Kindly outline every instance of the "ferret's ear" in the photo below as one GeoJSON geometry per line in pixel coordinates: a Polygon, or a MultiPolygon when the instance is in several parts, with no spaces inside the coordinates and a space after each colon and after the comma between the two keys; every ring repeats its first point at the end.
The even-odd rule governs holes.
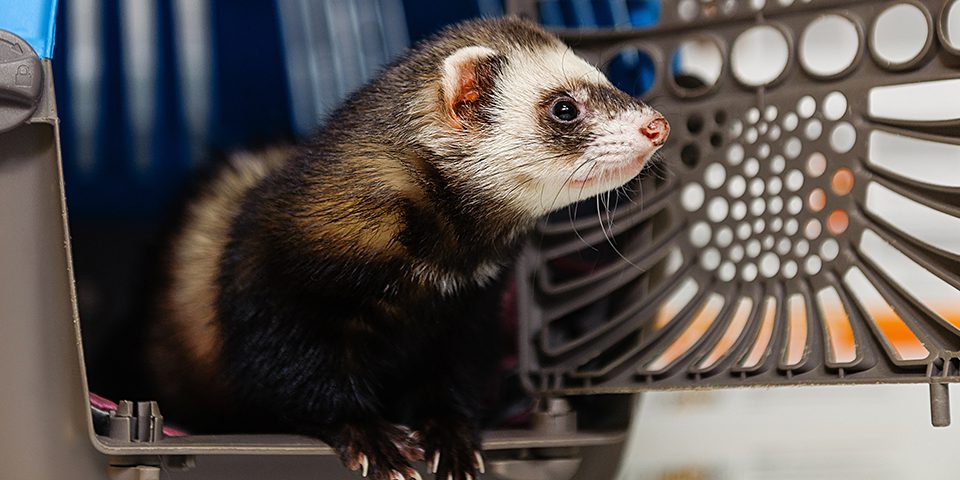
{"type": "Polygon", "coordinates": [[[497,52],[489,48],[480,46],[471,46],[458,49],[445,59],[443,66],[442,94],[451,127],[462,129],[475,112],[478,104],[484,96],[488,95],[493,83],[494,65],[498,56],[497,52]]]}

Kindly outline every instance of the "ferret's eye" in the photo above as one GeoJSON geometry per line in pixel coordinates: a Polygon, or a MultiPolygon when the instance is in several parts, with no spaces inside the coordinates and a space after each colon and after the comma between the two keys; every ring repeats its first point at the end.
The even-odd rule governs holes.
{"type": "Polygon", "coordinates": [[[561,100],[554,104],[551,112],[554,118],[562,122],[571,122],[577,119],[580,113],[576,105],[572,101],[566,100],[561,100]]]}

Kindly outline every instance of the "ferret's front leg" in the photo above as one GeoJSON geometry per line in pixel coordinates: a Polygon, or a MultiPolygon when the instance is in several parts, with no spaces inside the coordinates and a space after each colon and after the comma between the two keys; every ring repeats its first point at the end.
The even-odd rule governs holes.
{"type": "Polygon", "coordinates": [[[391,424],[379,419],[364,419],[350,422],[327,429],[321,435],[337,452],[346,468],[361,473],[363,477],[375,480],[396,480],[421,479],[419,474],[410,463],[424,459],[424,452],[420,446],[420,435],[403,426],[391,424]]]}
{"type": "Polygon", "coordinates": [[[429,473],[434,473],[437,480],[465,480],[478,479],[485,471],[478,425],[473,421],[464,417],[450,417],[438,416],[427,421],[422,427],[423,444],[429,473]]]}

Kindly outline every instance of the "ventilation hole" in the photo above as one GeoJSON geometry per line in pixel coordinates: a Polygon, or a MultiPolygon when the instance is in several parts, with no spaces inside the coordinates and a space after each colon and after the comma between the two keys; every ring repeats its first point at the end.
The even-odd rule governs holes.
{"type": "Polygon", "coordinates": [[[792,215],[797,215],[802,209],[802,205],[803,203],[799,196],[794,196],[789,199],[787,203],[787,212],[792,215]]]}
{"type": "MultiPolygon", "coordinates": [[[[874,130],[868,136],[868,162],[902,177],[932,185],[952,187],[960,187],[960,169],[951,167],[960,156],[960,146],[874,130]]],[[[932,102],[942,104],[951,102],[932,102]]]]}
{"type": "Polygon", "coordinates": [[[706,302],[697,312],[683,331],[659,356],[643,367],[648,372],[660,372],[667,368],[683,356],[701,340],[705,332],[709,331],[725,304],[725,300],[720,294],[712,293],[706,302]]]}
{"type": "Polygon", "coordinates": [[[750,282],[756,279],[758,272],[757,265],[748,262],[741,267],[741,277],[745,282],[750,282]]]}
{"type": "Polygon", "coordinates": [[[847,99],[841,92],[835,91],[830,93],[824,98],[823,105],[823,114],[825,118],[832,121],[836,121],[843,117],[846,112],[847,106],[847,99]]]}
{"type": "Polygon", "coordinates": [[[702,117],[697,114],[692,114],[687,120],[687,128],[689,132],[693,134],[697,134],[702,130],[704,125],[704,121],[702,117]]]}
{"type": "Polygon", "coordinates": [[[804,132],[805,137],[810,140],[815,140],[819,138],[822,132],[822,123],[816,119],[812,119],[808,121],[805,127],[804,132]]]}
{"type": "Polygon", "coordinates": [[[765,226],[766,225],[764,220],[759,218],[753,221],[753,229],[754,233],[759,235],[760,234],[764,232],[765,226]]]}
{"type": "Polygon", "coordinates": [[[729,246],[732,242],[734,237],[731,227],[724,226],[717,230],[715,237],[715,242],[717,246],[721,248],[725,248],[729,246]]]}
{"type": "Polygon", "coordinates": [[[726,261],[721,264],[721,265],[717,274],[719,279],[728,282],[732,280],[735,276],[736,272],[736,268],[732,262],[726,261]]]}
{"type": "MultiPolygon", "coordinates": [[[[773,236],[768,234],[763,238],[762,245],[765,251],[766,250],[770,250],[774,247],[775,241],[774,237],[773,236]]],[[[761,220],[757,220],[761,222],[763,221],[761,220]]]]}
{"type": "Polygon", "coordinates": [[[768,122],[772,122],[776,120],[778,113],[777,107],[773,105],[770,105],[765,108],[764,113],[764,119],[768,122]]]}
{"type": "Polygon", "coordinates": [[[800,62],[806,72],[818,77],[828,77],[837,75],[849,69],[854,63],[860,50],[860,36],[856,25],[846,17],[834,14],[824,15],[809,23],[800,37],[799,54],[800,62]]]}
{"type": "Polygon", "coordinates": [[[743,246],[739,245],[735,245],[729,250],[728,255],[729,259],[735,263],[742,261],[744,257],[744,250],[743,246]]]}
{"type": "Polygon", "coordinates": [[[738,225],[737,230],[737,237],[741,240],[745,240],[750,237],[752,233],[752,229],[749,224],[744,222],[738,225]]]}
{"type": "Polygon", "coordinates": [[[700,151],[699,147],[695,144],[691,143],[683,147],[681,151],[681,160],[687,167],[692,168],[696,167],[699,162],[700,158],[700,151]]]}
{"type": "Polygon", "coordinates": [[[834,210],[829,216],[827,220],[827,229],[834,235],[841,235],[846,231],[849,225],[849,218],[847,213],[842,210],[834,210]]]}
{"type": "Polygon", "coordinates": [[[730,195],[735,198],[739,198],[745,193],[746,187],[746,181],[743,176],[738,175],[734,175],[727,184],[727,190],[730,195]]]}
{"type": "Polygon", "coordinates": [[[758,158],[765,159],[769,156],[771,149],[770,145],[765,143],[760,145],[757,150],[758,154],[758,158]]]}
{"type": "Polygon", "coordinates": [[[781,155],[777,155],[772,158],[770,162],[770,166],[771,172],[775,174],[779,174],[783,172],[785,168],[786,162],[785,158],[781,155]]]}
{"type": "Polygon", "coordinates": [[[744,173],[748,177],[752,177],[756,176],[759,172],[759,161],[754,158],[748,158],[744,163],[743,169],[744,173]]]}
{"type": "Polygon", "coordinates": [[[718,132],[714,132],[716,133],[711,134],[709,138],[710,143],[712,147],[718,148],[722,146],[723,142],[723,136],[718,132]]]}
{"type": "Polygon", "coordinates": [[[796,107],[798,115],[804,119],[809,118],[815,113],[817,105],[815,99],[808,95],[801,98],[798,102],[796,107]]]}
{"type": "Polygon", "coordinates": [[[764,191],[764,182],[761,178],[756,178],[750,181],[749,188],[750,194],[755,197],[758,197],[762,195],[764,191]]]}
{"type": "Polygon", "coordinates": [[[744,141],[750,144],[754,143],[758,140],[759,134],[755,127],[750,127],[746,129],[743,137],[744,141]]]}
{"type": "Polygon", "coordinates": [[[679,248],[673,248],[664,262],[664,275],[669,276],[675,274],[683,264],[683,256],[679,248]]]}
{"type": "Polygon", "coordinates": [[[837,170],[834,174],[831,180],[831,188],[834,193],[839,196],[843,196],[848,194],[851,192],[854,185],[854,176],[851,170],[845,167],[844,167],[837,170]]]}
{"type": "Polygon", "coordinates": [[[789,44],[783,33],[778,29],[769,25],[757,25],[740,34],[733,43],[730,55],[731,64],[733,75],[743,84],[747,86],[759,86],[768,84],[779,78],[787,66],[789,58],[789,44]]]}
{"type": "Polygon", "coordinates": [[[960,292],[935,274],[918,264],[870,230],[865,230],[860,239],[859,250],[878,268],[903,291],[953,327],[956,331],[960,331],[960,317],[955,306],[960,304],[960,292]],[[895,279],[911,279],[908,281],[899,281],[895,279]]]}
{"type": "Polygon", "coordinates": [[[825,192],[821,188],[817,188],[810,192],[808,199],[808,206],[812,212],[819,212],[825,208],[827,198],[825,192]]]}
{"type": "Polygon", "coordinates": [[[694,183],[686,185],[681,194],[681,204],[686,211],[693,212],[699,209],[703,204],[705,197],[705,193],[702,187],[699,184],[694,183]]]}
{"type": "Polygon", "coordinates": [[[740,367],[746,369],[753,369],[760,365],[766,354],[772,338],[776,319],[777,301],[775,297],[770,296],[765,299],[763,318],[762,316],[761,325],[756,337],[750,349],[740,362],[740,367]]]}
{"type": "Polygon", "coordinates": [[[921,55],[927,47],[931,34],[930,26],[925,12],[914,4],[900,3],[887,9],[878,16],[873,24],[870,39],[870,49],[878,63],[882,66],[890,68],[895,68],[907,65],[921,55]]]}
{"type": "Polygon", "coordinates": [[[805,256],[809,253],[810,249],[810,245],[807,240],[799,239],[794,245],[794,253],[799,257],[805,256]]]}
{"type": "Polygon", "coordinates": [[[884,186],[871,182],[866,189],[866,209],[898,230],[908,234],[920,241],[937,249],[956,254],[960,253],[960,245],[955,240],[960,237],[960,218],[932,208],[891,190],[884,186]]]}
{"type": "Polygon", "coordinates": [[[679,314],[691,301],[699,289],[699,284],[691,278],[685,278],[679,285],[671,295],[667,299],[656,314],[653,323],[654,331],[658,330],[676,318],[679,314]]]}
{"type": "Polygon", "coordinates": [[[783,183],[780,177],[770,177],[767,181],[767,185],[766,190],[768,194],[773,195],[778,195],[782,190],[783,183]]]}
{"type": "Polygon", "coordinates": [[[651,55],[643,50],[635,48],[627,48],[622,50],[606,64],[605,71],[609,80],[617,87],[631,96],[640,97],[647,93],[654,83],[656,76],[656,66],[651,55]]]}
{"type": "Polygon", "coordinates": [[[827,287],[816,293],[822,314],[821,318],[827,334],[827,354],[829,360],[836,364],[848,364],[855,361],[857,356],[856,343],[849,317],[835,288],[827,287]]]}
{"type": "Polygon", "coordinates": [[[802,149],[802,143],[797,137],[792,137],[786,141],[784,145],[784,153],[787,158],[793,159],[797,158],[800,154],[802,149]]]}
{"type": "Polygon", "coordinates": [[[851,267],[844,276],[843,280],[862,308],[866,311],[868,319],[879,329],[885,342],[892,347],[895,356],[899,360],[921,360],[926,358],[931,354],[923,344],[904,322],[874,286],[857,267],[851,267]]]}
{"type": "Polygon", "coordinates": [[[956,51],[960,51],[960,2],[954,0],[943,12],[941,19],[941,24],[940,29],[942,36],[943,43],[949,47],[956,51]]]}
{"type": "Polygon", "coordinates": [[[675,85],[682,91],[691,96],[704,94],[714,86],[720,76],[723,66],[723,57],[720,47],[712,38],[705,36],[697,36],[697,37],[683,41],[675,51],[671,64],[672,79],[675,85]]]}
{"type": "Polygon", "coordinates": [[[736,11],[738,4],[739,0],[721,0],[720,4],[721,6],[721,10],[723,14],[728,16],[732,14],[736,11]]]}
{"type": "Polygon", "coordinates": [[[681,0],[678,4],[678,15],[680,19],[686,22],[692,21],[694,19],[698,16],[700,9],[697,0],[681,0]]]}
{"type": "Polygon", "coordinates": [[[710,247],[704,250],[701,255],[700,264],[705,270],[712,271],[719,267],[721,260],[721,254],[716,248],[710,247]]]}
{"type": "Polygon", "coordinates": [[[776,252],[782,256],[789,254],[792,248],[792,243],[789,238],[784,237],[779,240],[776,245],[776,252]]]}
{"type": "Polygon", "coordinates": [[[793,260],[789,260],[784,263],[782,271],[784,276],[789,279],[793,278],[797,275],[798,271],[798,264],[793,260]]]}
{"type": "Polygon", "coordinates": [[[811,154],[807,161],[806,171],[813,179],[821,176],[825,172],[827,164],[826,158],[821,152],[816,152],[811,154]]]}
{"type": "Polygon", "coordinates": [[[760,273],[766,278],[771,278],[775,276],[779,273],[780,265],[780,259],[774,254],[769,252],[764,254],[760,260],[759,265],[760,273]]]}
{"type": "Polygon", "coordinates": [[[742,133],[743,129],[743,125],[741,121],[735,120],[729,128],[729,132],[732,137],[739,137],[742,133]]]}
{"type": "Polygon", "coordinates": [[[784,233],[791,236],[796,234],[799,228],[799,222],[795,219],[791,218],[786,221],[784,227],[784,233]]]}
{"type": "Polygon", "coordinates": [[[812,219],[807,222],[804,231],[804,235],[808,238],[812,240],[818,238],[822,232],[822,225],[820,221],[816,219],[812,219]]]}
{"type": "Polygon", "coordinates": [[[768,211],[775,215],[779,214],[783,209],[783,201],[781,197],[773,197],[768,200],[768,211]]]}
{"type": "Polygon", "coordinates": [[[721,187],[726,180],[726,169],[719,163],[713,163],[705,168],[704,175],[704,184],[711,189],[717,189],[721,187]]]}
{"type": "Polygon", "coordinates": [[[701,248],[705,246],[709,243],[712,234],[711,227],[705,222],[701,221],[693,225],[689,233],[690,242],[696,247],[701,248]]]}
{"type": "Polygon", "coordinates": [[[726,199],[722,197],[714,197],[709,203],[707,207],[707,217],[715,223],[722,222],[727,216],[729,209],[729,205],[726,199]]]}
{"type": "Polygon", "coordinates": [[[780,232],[783,227],[783,220],[779,217],[774,217],[770,222],[770,227],[773,232],[780,232]]]}
{"type": "Polygon", "coordinates": [[[840,122],[834,127],[829,140],[831,148],[838,153],[844,153],[848,152],[854,147],[857,136],[855,128],[850,123],[844,122],[840,122]]]}
{"type": "Polygon", "coordinates": [[[765,210],[766,206],[765,201],[761,198],[757,198],[752,201],[750,207],[751,214],[755,216],[759,216],[763,214],[765,210]]]}
{"type": "Polygon", "coordinates": [[[947,121],[960,118],[960,106],[955,102],[944,102],[930,101],[930,99],[953,98],[960,87],[960,79],[951,79],[912,83],[871,88],[868,97],[868,112],[871,117],[882,119],[890,119],[912,121],[947,121]]]}
{"type": "Polygon", "coordinates": [[[785,184],[786,188],[790,191],[796,192],[803,186],[804,178],[803,174],[798,170],[795,169],[788,172],[785,177],[785,184]]]}
{"type": "Polygon", "coordinates": [[[746,121],[751,124],[755,124],[759,121],[760,117],[760,110],[754,107],[747,110],[745,117],[746,121]]]}
{"type": "Polygon", "coordinates": [[[698,369],[705,370],[712,367],[732,350],[745,330],[751,314],[754,304],[752,299],[743,296],[739,301],[732,317],[722,336],[707,355],[696,365],[698,369]]]}
{"type": "Polygon", "coordinates": [[[802,361],[807,342],[807,317],[806,306],[803,295],[797,294],[793,294],[788,299],[787,343],[783,358],[784,362],[787,366],[793,366],[797,365],[802,361]]]}
{"type": "Polygon", "coordinates": [[[737,201],[732,204],[731,210],[731,218],[738,221],[746,217],[747,209],[746,204],[742,201],[737,201]]]}
{"type": "Polygon", "coordinates": [[[738,165],[743,161],[745,152],[743,146],[738,143],[732,145],[728,148],[726,158],[729,164],[734,165],[734,166],[738,165]]]}
{"type": "Polygon", "coordinates": [[[768,137],[771,141],[775,141],[779,139],[781,135],[782,131],[780,127],[776,125],[773,125],[770,129],[768,133],[768,137]]]}
{"type": "Polygon", "coordinates": [[[799,124],[799,119],[796,113],[791,112],[784,116],[782,123],[783,127],[786,131],[791,132],[795,130],[799,124]]]}
{"type": "Polygon", "coordinates": [[[812,255],[806,259],[804,267],[806,273],[812,276],[817,274],[821,271],[822,267],[822,260],[816,255],[812,255]]]}
{"type": "Polygon", "coordinates": [[[722,125],[726,122],[727,118],[727,116],[726,112],[722,110],[719,110],[715,112],[714,116],[714,120],[717,125],[722,125]]]}
{"type": "Polygon", "coordinates": [[[756,258],[761,252],[761,245],[758,239],[752,239],[747,242],[745,249],[745,252],[748,257],[752,258],[756,258]]]}
{"type": "Polygon", "coordinates": [[[839,253],[839,246],[838,242],[834,239],[828,238],[821,244],[820,249],[820,255],[824,260],[831,261],[837,257],[839,253]]]}

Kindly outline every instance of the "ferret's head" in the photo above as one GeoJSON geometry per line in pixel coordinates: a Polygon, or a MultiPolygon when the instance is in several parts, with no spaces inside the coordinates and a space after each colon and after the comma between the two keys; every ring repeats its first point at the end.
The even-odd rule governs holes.
{"type": "Polygon", "coordinates": [[[584,61],[553,35],[532,24],[515,18],[469,22],[449,30],[421,48],[432,49],[439,61],[439,80],[422,100],[432,104],[433,118],[424,126],[426,142],[439,156],[456,159],[439,165],[447,176],[488,194],[510,206],[537,216],[620,186],[637,176],[650,157],[666,142],[670,126],[660,113],[614,87],[598,69],[584,61]]]}

